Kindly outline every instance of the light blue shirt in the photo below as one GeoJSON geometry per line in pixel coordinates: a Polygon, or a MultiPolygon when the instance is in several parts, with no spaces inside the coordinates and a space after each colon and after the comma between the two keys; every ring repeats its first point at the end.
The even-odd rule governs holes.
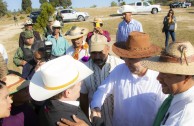
{"type": "Polygon", "coordinates": [[[52,55],[55,56],[61,56],[66,54],[66,51],[69,47],[68,41],[63,37],[62,38],[61,34],[57,40],[53,35],[49,35],[47,38],[48,40],[52,42],[52,55]]]}
{"type": "Polygon", "coordinates": [[[116,40],[118,40],[115,42],[126,42],[130,33],[133,31],[136,31],[143,32],[142,24],[138,21],[133,19],[128,23],[124,20],[119,24],[117,32],[116,40]]]}

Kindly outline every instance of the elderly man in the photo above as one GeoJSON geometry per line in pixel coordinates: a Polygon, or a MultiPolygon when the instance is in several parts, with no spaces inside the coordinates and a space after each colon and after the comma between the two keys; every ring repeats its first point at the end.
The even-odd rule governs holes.
{"type": "Polygon", "coordinates": [[[116,37],[117,42],[126,42],[129,35],[132,31],[136,31],[143,32],[142,24],[138,21],[132,18],[132,13],[136,11],[135,10],[132,6],[124,5],[123,6],[123,10],[122,8],[121,12],[123,16],[123,21],[119,24],[116,37]]]}
{"type": "Polygon", "coordinates": [[[19,47],[23,47],[25,42],[25,35],[24,35],[25,31],[29,31],[32,31],[34,36],[35,41],[41,41],[41,38],[39,32],[33,30],[33,25],[35,24],[33,24],[31,19],[30,19],[26,20],[26,21],[24,25],[25,29],[26,30],[23,32],[20,33],[19,42],[19,47]]]}
{"type": "Polygon", "coordinates": [[[89,48],[88,44],[84,41],[84,36],[88,33],[88,29],[80,27],[74,26],[70,29],[70,30],[66,32],[65,37],[67,39],[71,40],[72,44],[72,46],[68,48],[67,53],[67,55],[71,55],[74,59],[79,60],[83,62],[87,62],[89,58],[89,48]]]}
{"type": "Polygon", "coordinates": [[[153,126],[193,126],[194,114],[194,77],[193,79],[194,71],[194,48],[191,43],[187,41],[188,42],[181,42],[171,43],[165,52],[160,55],[162,56],[157,56],[146,60],[142,62],[142,65],[148,68],[160,72],[157,78],[161,84],[162,86],[162,90],[164,94],[170,94],[168,98],[164,101],[159,110],[154,122],[153,126]]]}
{"type": "Polygon", "coordinates": [[[53,31],[52,35],[48,35],[47,39],[52,42],[52,53],[51,51],[52,56],[51,58],[53,59],[61,56],[66,54],[67,49],[69,48],[69,44],[67,40],[62,36],[60,32],[61,26],[59,21],[55,20],[52,26],[53,30],[53,31]]]}
{"type": "Polygon", "coordinates": [[[96,34],[102,35],[106,37],[107,38],[107,42],[110,42],[111,40],[110,35],[108,31],[102,29],[103,23],[102,19],[100,18],[94,18],[93,25],[94,27],[93,31],[89,32],[87,35],[86,42],[88,42],[89,43],[92,36],[96,34]]]}
{"type": "MultiPolygon", "coordinates": [[[[82,85],[80,99],[80,105],[82,109],[85,113],[87,115],[92,112],[88,112],[89,105],[92,99],[94,93],[100,85],[101,83],[117,65],[118,65],[125,62],[124,61],[114,56],[109,55],[110,49],[108,45],[107,44],[107,39],[105,36],[96,34],[91,37],[90,46],[89,44],[90,55],[90,59],[86,64],[90,69],[94,71],[94,73],[90,76],[84,80],[82,85]]],[[[113,96],[111,95],[106,99],[105,103],[102,108],[102,118],[104,121],[106,126],[110,126],[112,125],[113,105],[114,101],[113,100],[113,96]]]]}
{"type": "MultiPolygon", "coordinates": [[[[158,109],[163,101],[167,97],[162,92],[161,86],[157,80],[158,72],[153,71],[146,68],[141,65],[140,62],[143,58],[147,58],[156,54],[160,51],[160,48],[154,45],[149,42],[149,37],[147,34],[139,32],[132,32],[129,36],[129,40],[125,43],[121,42],[119,43],[115,43],[112,48],[114,53],[121,57],[123,57],[125,61],[125,64],[121,64],[114,68],[114,69],[106,79],[102,83],[94,94],[91,104],[92,112],[99,113],[97,114],[100,118],[100,113],[101,107],[103,104],[106,97],[113,93],[114,99],[114,108],[112,126],[151,126],[153,123],[158,109]]],[[[66,123],[70,123],[67,121],[62,120],[66,123]]],[[[82,121],[78,121],[79,123],[83,123],[82,121]]]]}
{"type": "Polygon", "coordinates": [[[136,126],[148,126],[152,125],[156,114],[159,107],[163,101],[165,97],[161,90],[161,86],[156,78],[158,74],[158,72],[153,71],[146,68],[141,65],[140,61],[144,58],[152,56],[156,54],[161,50],[156,46],[150,43],[149,39],[149,35],[141,32],[132,32],[129,36],[129,40],[125,43],[121,42],[119,43],[115,43],[112,48],[113,52],[124,59],[125,63],[118,66],[114,69],[106,79],[102,82],[101,86],[99,86],[92,99],[91,105],[92,111],[97,111],[101,110],[101,107],[104,102],[104,99],[111,94],[113,94],[114,98],[113,126],[127,126],[131,125],[136,126]]]}

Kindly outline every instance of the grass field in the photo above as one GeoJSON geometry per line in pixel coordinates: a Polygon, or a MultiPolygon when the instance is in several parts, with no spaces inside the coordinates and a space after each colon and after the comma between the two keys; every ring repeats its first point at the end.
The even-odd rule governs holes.
{"type": "MultiPolygon", "coordinates": [[[[118,25],[122,20],[120,15],[119,17],[116,13],[116,9],[117,11],[118,7],[109,7],[105,8],[89,8],[75,9],[79,11],[84,11],[89,13],[90,17],[87,21],[83,22],[69,22],[64,24],[64,26],[63,31],[66,32],[70,27],[75,25],[88,28],[91,31],[93,28],[93,24],[90,22],[92,21],[94,17],[99,17],[103,18],[104,22],[104,24],[103,28],[109,31],[111,35],[113,41],[111,42],[114,43],[115,41],[116,33],[118,25]]],[[[162,12],[158,12],[160,13],[154,15],[150,14],[139,14],[133,15],[133,18],[141,22],[142,23],[144,32],[148,33],[152,42],[162,47],[164,47],[164,40],[165,38],[164,33],[161,32],[163,24],[162,24],[164,16],[167,14],[169,7],[162,7],[162,12]]],[[[192,8],[178,8],[174,9],[176,18],[177,18],[177,23],[178,25],[176,33],[176,39],[182,41],[189,41],[193,43],[194,45],[194,7],[190,7],[192,8]]],[[[12,62],[12,59],[15,52],[18,47],[18,46],[13,46],[13,43],[6,43],[9,45],[5,45],[6,49],[9,50],[10,48],[15,50],[9,53],[9,61],[10,61],[8,65],[9,69],[17,70],[18,72],[18,68],[16,68],[12,62]]],[[[8,23],[12,23],[14,22],[10,21],[11,17],[8,21],[8,19],[0,20],[0,26],[8,23]]],[[[17,34],[12,38],[8,41],[14,42],[18,42],[19,34],[17,34]]],[[[14,43],[14,45],[17,45],[17,43],[14,43]]],[[[0,30],[4,30],[2,29],[0,28],[0,30]]]]}

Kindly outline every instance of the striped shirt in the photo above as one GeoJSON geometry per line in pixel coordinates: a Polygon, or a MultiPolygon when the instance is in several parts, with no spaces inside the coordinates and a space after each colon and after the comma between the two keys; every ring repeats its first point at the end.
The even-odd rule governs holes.
{"type": "MultiPolygon", "coordinates": [[[[90,103],[92,99],[94,93],[100,85],[114,68],[118,65],[122,63],[124,63],[124,61],[114,56],[108,56],[108,58],[105,65],[104,65],[102,69],[101,69],[95,64],[94,64],[92,60],[88,60],[90,61],[85,64],[86,65],[95,72],[90,76],[84,80],[81,89],[81,93],[84,94],[88,94],[88,98],[90,103]]],[[[106,126],[112,126],[113,107],[113,97],[112,95],[107,98],[106,99],[102,108],[102,112],[101,110],[102,117],[106,126]]]]}
{"type": "Polygon", "coordinates": [[[129,35],[132,31],[136,31],[143,32],[142,24],[138,21],[134,19],[133,19],[128,23],[124,20],[119,24],[117,32],[116,40],[118,40],[115,42],[126,42],[129,35]]]}

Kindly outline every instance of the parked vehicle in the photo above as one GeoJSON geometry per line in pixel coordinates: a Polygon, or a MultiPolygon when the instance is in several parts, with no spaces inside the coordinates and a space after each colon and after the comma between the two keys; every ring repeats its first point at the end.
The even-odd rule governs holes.
{"type": "Polygon", "coordinates": [[[182,6],[182,3],[180,2],[174,2],[169,4],[170,8],[178,8],[182,6]]]}
{"type": "Polygon", "coordinates": [[[186,2],[182,2],[182,7],[187,8],[191,7],[191,3],[186,2]]]}
{"type": "MultiPolygon", "coordinates": [[[[153,14],[156,14],[161,11],[161,9],[160,5],[152,5],[148,2],[144,1],[142,2],[141,0],[140,2],[136,2],[132,4],[131,4],[127,6],[133,7],[136,11],[136,13],[147,12],[149,12],[153,14]]],[[[121,14],[122,7],[118,9],[117,12],[119,14],[121,14]]]]}
{"type": "Polygon", "coordinates": [[[32,11],[28,17],[31,18],[33,23],[36,23],[36,20],[39,15],[40,15],[40,11],[34,11],[33,13],[32,11]]]}
{"type": "Polygon", "coordinates": [[[63,18],[63,21],[72,21],[73,20],[84,21],[89,18],[89,14],[86,12],[78,12],[72,9],[64,9],[60,11],[63,18]]]}

